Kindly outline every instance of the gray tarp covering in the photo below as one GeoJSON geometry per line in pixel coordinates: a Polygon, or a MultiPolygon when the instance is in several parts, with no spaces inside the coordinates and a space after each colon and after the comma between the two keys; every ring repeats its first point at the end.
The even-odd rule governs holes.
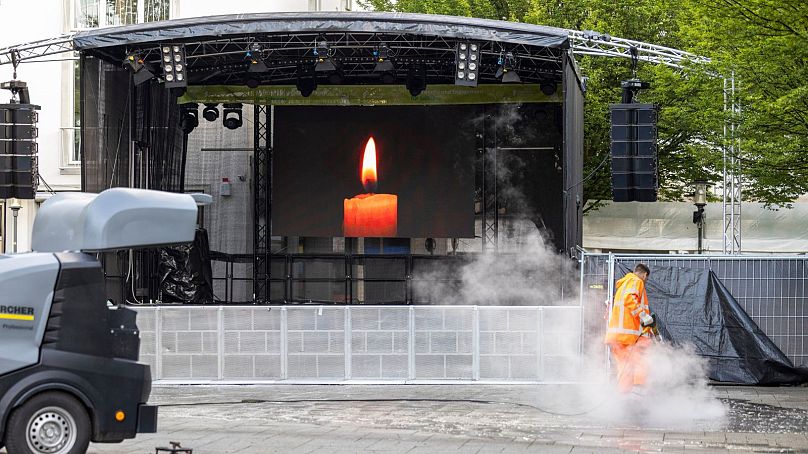
{"type": "Polygon", "coordinates": [[[75,50],[82,50],[156,42],[267,33],[279,34],[288,33],[307,33],[352,32],[408,34],[504,42],[546,47],[567,48],[568,31],[563,29],[511,22],[449,16],[401,13],[359,12],[307,12],[303,13],[270,13],[198,17],[86,31],[76,34],[73,39],[75,50]]]}

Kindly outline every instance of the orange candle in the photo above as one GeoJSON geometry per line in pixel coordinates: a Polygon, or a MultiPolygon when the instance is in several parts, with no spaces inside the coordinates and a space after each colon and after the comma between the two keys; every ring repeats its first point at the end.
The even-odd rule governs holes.
{"type": "Polygon", "coordinates": [[[360,177],[366,193],[360,194],[352,198],[344,200],[343,232],[345,237],[395,237],[397,233],[397,195],[389,194],[375,194],[378,179],[376,167],[376,150],[374,138],[370,137],[364,149],[362,169],[360,177]]]}

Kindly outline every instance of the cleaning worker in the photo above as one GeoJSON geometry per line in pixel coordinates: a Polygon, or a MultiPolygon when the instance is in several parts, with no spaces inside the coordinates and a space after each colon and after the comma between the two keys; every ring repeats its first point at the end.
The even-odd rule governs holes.
{"type": "Polygon", "coordinates": [[[605,342],[609,347],[617,366],[618,388],[620,392],[625,393],[631,392],[634,386],[641,386],[645,384],[647,372],[647,368],[645,360],[645,352],[652,342],[653,330],[655,326],[655,318],[649,310],[648,299],[645,288],[645,283],[650,274],[650,269],[644,264],[640,263],[636,265],[633,272],[627,273],[624,277],[617,281],[615,295],[609,317],[608,326],[605,342]]]}

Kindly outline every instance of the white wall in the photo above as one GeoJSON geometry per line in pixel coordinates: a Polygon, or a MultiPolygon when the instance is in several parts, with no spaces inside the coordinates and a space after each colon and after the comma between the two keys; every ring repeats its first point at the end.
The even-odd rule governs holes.
{"type": "MultiPolygon", "coordinates": [[[[18,79],[28,83],[32,103],[39,105],[43,108],[39,113],[39,155],[39,166],[42,177],[56,190],[77,190],[80,184],[79,175],[60,172],[61,156],[61,144],[63,67],[70,68],[70,63],[51,62],[21,64],[18,69],[18,79]]],[[[65,31],[63,0],[37,0],[35,4],[30,0],[0,0],[0,48],[58,36],[65,31]]],[[[24,201],[19,216],[18,250],[22,251],[30,249],[29,234],[35,212],[35,203],[31,201],[24,201]]],[[[11,252],[12,220],[11,211],[7,209],[6,216],[6,251],[11,252]]],[[[12,80],[12,65],[1,65],[0,70],[0,81],[12,80]]],[[[6,103],[10,98],[10,92],[3,90],[0,94],[0,103],[6,103]]]]}
{"type": "MultiPolygon", "coordinates": [[[[56,191],[80,191],[80,177],[78,168],[65,166],[62,159],[63,136],[60,128],[72,126],[72,95],[73,61],[57,62],[23,63],[18,70],[18,79],[28,82],[32,103],[41,106],[39,126],[39,171],[43,179],[56,191]]],[[[75,0],[0,0],[0,48],[56,37],[71,30],[71,13],[75,0]]],[[[195,17],[199,16],[267,12],[323,10],[328,11],[344,10],[346,4],[356,8],[355,1],[332,0],[174,0],[171,10],[173,18],[195,17]]],[[[22,251],[30,249],[29,233],[37,205],[32,201],[24,201],[19,217],[18,250],[22,251]]],[[[6,212],[6,251],[11,251],[11,211],[6,212]]],[[[12,65],[1,65],[0,70],[0,81],[12,80],[12,65]]],[[[0,94],[0,103],[7,102],[11,94],[3,90],[0,94]]],[[[46,190],[42,185],[38,190],[43,194],[46,190]]],[[[53,56],[46,59],[55,59],[61,56],[53,56]]],[[[61,57],[71,57],[68,53],[61,57]]]]}

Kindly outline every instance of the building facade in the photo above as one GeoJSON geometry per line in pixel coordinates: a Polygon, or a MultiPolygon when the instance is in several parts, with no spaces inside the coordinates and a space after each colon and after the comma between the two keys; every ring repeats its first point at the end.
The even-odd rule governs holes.
{"type": "MultiPolygon", "coordinates": [[[[125,25],[180,18],[241,13],[296,11],[344,11],[359,7],[354,0],[230,0],[225,2],[217,0],[36,0],[0,0],[0,49],[92,28],[125,25]]],[[[37,206],[55,192],[81,190],[80,138],[78,133],[80,113],[78,90],[78,63],[75,56],[66,53],[20,64],[17,70],[17,79],[28,82],[32,103],[41,106],[38,125],[39,171],[41,178],[36,201],[20,201],[22,206],[17,215],[17,251],[30,250],[30,235],[37,206]]],[[[0,200],[0,253],[13,251],[14,217],[10,208],[11,201],[0,200]]],[[[0,82],[13,79],[12,65],[2,65],[0,69],[0,82]]],[[[1,92],[0,103],[5,102],[10,98],[10,92],[1,92]]]]}

